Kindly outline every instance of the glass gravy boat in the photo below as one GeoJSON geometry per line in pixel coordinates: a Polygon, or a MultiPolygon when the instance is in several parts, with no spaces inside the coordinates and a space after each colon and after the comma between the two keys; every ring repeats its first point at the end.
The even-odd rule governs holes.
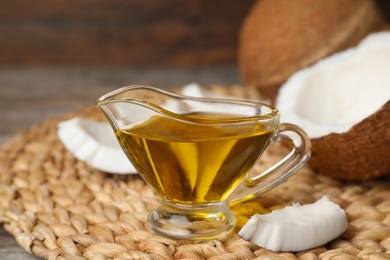
{"type": "Polygon", "coordinates": [[[143,86],[129,86],[111,92],[98,99],[96,105],[109,121],[123,150],[140,175],[154,190],[161,199],[160,207],[150,213],[147,220],[150,227],[159,234],[179,239],[211,239],[219,237],[232,230],[236,223],[235,215],[229,211],[229,206],[255,197],[271,189],[299,170],[310,158],[310,140],[300,128],[291,124],[279,124],[280,114],[276,108],[262,103],[252,101],[189,97],[175,94],[151,87],[143,86]],[[291,152],[278,163],[264,172],[252,178],[248,174],[269,143],[288,140],[292,145],[291,152]]]}

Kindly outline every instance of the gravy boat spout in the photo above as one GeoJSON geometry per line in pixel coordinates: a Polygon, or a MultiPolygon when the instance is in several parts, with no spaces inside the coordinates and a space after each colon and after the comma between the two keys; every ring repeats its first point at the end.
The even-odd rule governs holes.
{"type": "Polygon", "coordinates": [[[175,95],[157,88],[145,86],[127,86],[111,92],[99,98],[95,104],[112,126],[114,130],[130,128],[135,125],[143,122],[155,115],[170,115],[171,117],[175,117],[175,113],[180,113],[179,109],[180,103],[175,95]]]}

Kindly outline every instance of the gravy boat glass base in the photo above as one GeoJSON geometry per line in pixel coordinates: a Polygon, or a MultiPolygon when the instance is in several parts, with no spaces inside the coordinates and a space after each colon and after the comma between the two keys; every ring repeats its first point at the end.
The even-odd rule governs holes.
{"type": "Polygon", "coordinates": [[[236,217],[228,208],[227,204],[223,202],[208,205],[196,206],[180,205],[166,201],[162,201],[159,208],[149,213],[147,221],[152,230],[161,235],[181,239],[203,240],[208,239],[214,239],[222,236],[233,230],[236,224],[236,217]]]}

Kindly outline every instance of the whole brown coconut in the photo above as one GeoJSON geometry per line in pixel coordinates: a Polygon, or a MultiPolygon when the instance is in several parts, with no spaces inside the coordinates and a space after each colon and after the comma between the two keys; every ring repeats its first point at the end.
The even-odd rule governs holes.
{"type": "Polygon", "coordinates": [[[331,54],[355,45],[360,40],[369,33],[381,29],[386,26],[385,21],[373,0],[260,0],[251,9],[242,26],[238,50],[238,61],[245,84],[257,87],[264,94],[273,99],[276,95],[278,88],[292,73],[313,63],[331,54]]]}
{"type": "Polygon", "coordinates": [[[328,176],[340,179],[363,181],[390,174],[390,100],[382,108],[372,115],[354,126],[348,132],[341,134],[332,134],[319,138],[312,139],[312,156],[310,160],[310,165],[315,169],[328,176]],[[349,159],[354,157],[354,161],[349,159]]]}

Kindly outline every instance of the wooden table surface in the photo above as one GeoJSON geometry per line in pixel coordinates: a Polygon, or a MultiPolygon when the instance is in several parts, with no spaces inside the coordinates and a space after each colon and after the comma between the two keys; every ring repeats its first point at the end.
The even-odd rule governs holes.
{"type": "MultiPolygon", "coordinates": [[[[202,84],[209,84],[216,83],[229,85],[241,82],[238,70],[233,64],[227,66],[192,68],[145,69],[123,68],[47,68],[25,69],[0,69],[0,145],[4,144],[18,132],[27,129],[33,125],[49,118],[57,117],[69,112],[73,112],[90,105],[102,95],[116,88],[133,84],[151,85],[167,89],[184,85],[188,83],[195,82],[202,84]]],[[[40,259],[29,254],[16,243],[14,238],[4,230],[0,224],[0,260],[9,260],[40,259]]]]}

